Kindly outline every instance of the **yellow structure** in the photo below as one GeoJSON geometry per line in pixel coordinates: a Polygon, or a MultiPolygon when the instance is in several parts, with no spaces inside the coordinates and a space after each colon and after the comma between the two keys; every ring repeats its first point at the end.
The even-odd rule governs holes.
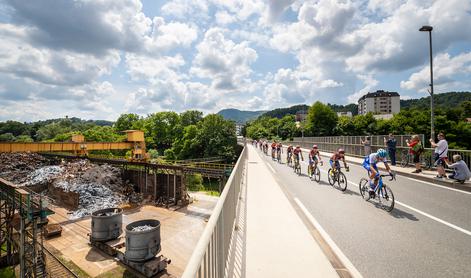
{"type": "Polygon", "coordinates": [[[73,135],[71,142],[35,142],[31,143],[9,142],[4,142],[0,143],[0,152],[71,152],[77,155],[88,155],[88,151],[103,150],[120,150],[131,149],[132,155],[131,160],[139,160],[137,161],[147,160],[146,147],[144,137],[144,132],[139,130],[128,130],[124,132],[127,134],[127,140],[124,142],[85,142],[85,139],[83,135],[73,135]]]}

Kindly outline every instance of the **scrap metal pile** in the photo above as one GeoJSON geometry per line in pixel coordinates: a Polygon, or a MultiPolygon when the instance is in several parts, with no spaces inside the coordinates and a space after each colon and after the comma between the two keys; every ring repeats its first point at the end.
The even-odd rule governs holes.
{"type": "Polygon", "coordinates": [[[42,156],[35,154],[6,154],[13,157],[8,163],[7,158],[4,154],[0,159],[0,175],[22,186],[52,185],[69,193],[69,191],[79,193],[79,208],[71,213],[69,218],[73,219],[80,218],[89,215],[94,211],[107,208],[116,207],[125,203],[137,203],[142,201],[142,196],[134,192],[132,185],[122,180],[120,169],[106,164],[100,165],[94,164],[86,160],[78,160],[70,162],[66,162],[62,161],[59,165],[45,165],[49,162],[40,158],[42,156]],[[21,169],[20,171],[14,169],[21,169]]]}

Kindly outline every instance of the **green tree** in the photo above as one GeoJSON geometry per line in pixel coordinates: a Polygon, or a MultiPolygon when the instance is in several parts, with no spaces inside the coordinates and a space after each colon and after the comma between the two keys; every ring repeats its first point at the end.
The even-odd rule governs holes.
{"type": "Polygon", "coordinates": [[[221,115],[211,114],[203,118],[203,120],[198,123],[198,141],[205,144],[203,154],[205,157],[218,156],[222,156],[228,161],[233,161],[235,157],[235,147],[237,143],[237,139],[235,129],[235,123],[230,121],[225,120],[221,115]]]}
{"type": "Polygon", "coordinates": [[[203,119],[203,113],[199,111],[195,110],[189,110],[180,114],[181,121],[181,125],[184,127],[191,125],[195,125],[200,121],[203,119]]]}
{"type": "Polygon", "coordinates": [[[140,116],[136,114],[128,113],[130,114],[121,114],[114,125],[115,129],[118,131],[131,130],[136,128],[135,124],[141,120],[140,116]]]}
{"type": "Polygon", "coordinates": [[[337,115],[329,106],[322,103],[318,101],[311,106],[308,111],[307,121],[306,126],[306,130],[311,134],[315,136],[326,136],[333,135],[334,129],[336,127],[338,119],[337,115]]]}
{"type": "Polygon", "coordinates": [[[2,133],[4,134],[0,134],[0,142],[13,142],[15,140],[15,136],[11,133],[2,133]]]}
{"type": "Polygon", "coordinates": [[[146,142],[149,143],[150,147],[155,148],[159,150],[164,150],[172,147],[173,143],[177,137],[181,136],[182,128],[180,120],[180,116],[174,112],[157,112],[149,115],[145,120],[144,128],[146,132],[146,142]]]}
{"type": "Polygon", "coordinates": [[[115,132],[114,128],[113,128],[109,126],[96,126],[83,132],[86,141],[95,142],[115,142],[122,141],[125,139],[125,135],[122,135],[115,132]]]}
{"type": "Polygon", "coordinates": [[[33,142],[34,140],[28,135],[20,135],[16,137],[15,142],[33,142]]]}

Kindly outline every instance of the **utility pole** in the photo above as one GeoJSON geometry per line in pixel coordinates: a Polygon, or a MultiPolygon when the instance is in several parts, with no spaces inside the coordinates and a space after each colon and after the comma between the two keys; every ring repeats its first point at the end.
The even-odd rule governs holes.
{"type": "Polygon", "coordinates": [[[435,139],[434,124],[434,97],[433,76],[433,67],[432,46],[432,33],[433,27],[431,26],[422,26],[419,30],[419,31],[424,32],[428,32],[429,34],[429,44],[430,64],[430,92],[429,90],[430,96],[431,117],[431,137],[434,141],[435,139]]]}

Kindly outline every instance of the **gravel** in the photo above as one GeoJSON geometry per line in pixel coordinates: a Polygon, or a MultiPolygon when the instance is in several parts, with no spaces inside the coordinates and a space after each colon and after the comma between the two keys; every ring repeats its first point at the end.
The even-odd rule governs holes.
{"type": "Polygon", "coordinates": [[[147,231],[152,229],[155,227],[148,225],[143,225],[141,226],[137,226],[132,229],[132,231],[140,231],[138,232],[147,231]]]}

